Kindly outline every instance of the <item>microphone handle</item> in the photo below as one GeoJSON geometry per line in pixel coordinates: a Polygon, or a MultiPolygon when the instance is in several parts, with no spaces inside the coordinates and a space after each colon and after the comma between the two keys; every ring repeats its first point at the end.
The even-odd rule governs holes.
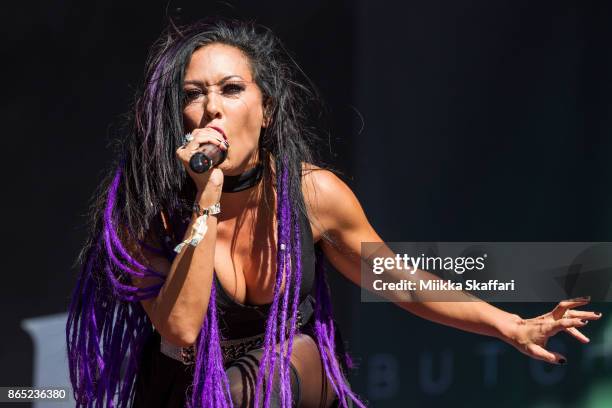
{"type": "Polygon", "coordinates": [[[203,151],[194,153],[190,159],[189,164],[191,169],[196,173],[203,173],[209,170],[210,168],[218,165],[224,161],[227,155],[227,151],[219,148],[215,145],[210,143],[203,144],[203,151]]]}

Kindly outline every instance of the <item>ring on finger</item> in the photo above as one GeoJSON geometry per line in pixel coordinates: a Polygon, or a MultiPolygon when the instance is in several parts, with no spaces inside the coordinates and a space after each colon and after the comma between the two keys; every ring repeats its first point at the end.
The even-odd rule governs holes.
{"type": "Polygon", "coordinates": [[[223,139],[224,140],[217,138],[216,139],[217,141],[222,144],[227,148],[229,147],[229,145],[227,141],[223,139]]]}
{"type": "Polygon", "coordinates": [[[184,144],[188,144],[190,142],[194,140],[194,138],[192,134],[190,133],[188,133],[184,135],[184,144]]]}
{"type": "Polygon", "coordinates": [[[186,148],[186,147],[189,143],[190,142],[194,139],[193,135],[190,134],[192,133],[188,133],[183,136],[183,143],[181,146],[181,148],[186,148]]]}

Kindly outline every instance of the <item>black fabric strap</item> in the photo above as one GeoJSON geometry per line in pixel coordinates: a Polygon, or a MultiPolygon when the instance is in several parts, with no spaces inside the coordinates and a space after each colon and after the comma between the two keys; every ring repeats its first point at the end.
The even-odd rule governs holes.
{"type": "Polygon", "coordinates": [[[298,309],[301,315],[301,320],[302,326],[305,326],[313,315],[314,311],[313,303],[315,302],[313,295],[308,294],[304,300],[299,304],[298,309]]]}

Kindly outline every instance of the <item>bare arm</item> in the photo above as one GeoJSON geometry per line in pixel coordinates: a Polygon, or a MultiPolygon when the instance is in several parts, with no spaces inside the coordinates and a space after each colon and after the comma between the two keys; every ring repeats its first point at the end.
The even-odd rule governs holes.
{"type": "MultiPolygon", "coordinates": [[[[155,298],[140,301],[151,321],[160,335],[173,344],[184,347],[195,343],[204,319],[210,296],[214,263],[214,253],[217,231],[217,216],[209,216],[207,220],[208,230],[201,242],[195,248],[188,245],[184,247],[171,264],[167,259],[143,249],[144,260],[151,268],[166,275],[166,281],[155,298]]],[[[158,282],[157,278],[131,278],[135,286],[145,287],[158,282]]],[[[193,217],[183,240],[187,238],[196,217],[193,217]]],[[[147,239],[149,245],[155,246],[151,239],[147,239]]]]}
{"type": "MultiPolygon", "coordinates": [[[[207,232],[195,248],[186,244],[170,265],[167,259],[147,251],[143,251],[144,260],[154,269],[166,275],[166,281],[155,298],[141,301],[146,312],[160,335],[173,344],[184,347],[195,343],[206,315],[212,285],[217,229],[217,217],[212,215],[207,218],[207,232]]],[[[195,198],[201,208],[206,208],[219,202],[223,183],[223,172],[216,168],[201,174],[193,173],[189,167],[189,160],[194,152],[204,143],[212,143],[223,149],[227,149],[220,140],[217,132],[209,128],[196,129],[192,132],[193,140],[188,144],[178,149],[176,153],[196,185],[198,193],[195,198]]],[[[133,279],[133,283],[140,287],[158,283],[153,277],[144,279],[133,279]]],[[[188,239],[196,218],[194,214],[183,238],[188,239]]],[[[149,237],[150,242],[155,237],[149,237]]]]}
{"type": "MultiPolygon", "coordinates": [[[[590,312],[573,311],[570,319],[561,319],[566,309],[587,304],[588,300],[571,301],[563,302],[551,312],[533,319],[523,319],[518,315],[509,313],[483,301],[474,301],[473,297],[467,293],[449,290],[447,298],[455,301],[436,302],[424,300],[430,298],[427,291],[417,290],[411,295],[397,291],[385,291],[385,296],[400,307],[426,319],[467,331],[499,338],[511,344],[530,356],[551,362],[561,362],[563,358],[544,349],[547,338],[564,329],[583,342],[588,342],[587,338],[575,328],[585,326],[585,320],[597,319],[601,316],[590,312]]],[[[361,254],[361,242],[383,242],[369,223],[358,200],[348,186],[329,171],[315,171],[310,173],[311,187],[306,189],[306,199],[313,214],[319,221],[322,228],[332,236],[336,244],[322,243],[323,251],[336,269],[355,284],[361,285],[361,265],[364,261],[369,267],[369,260],[372,254],[361,254]]],[[[402,271],[385,271],[387,281],[398,282],[405,277],[402,271]]],[[[435,275],[418,270],[419,279],[438,279],[435,275]]],[[[390,257],[396,256],[391,250],[381,245],[390,257]]]]}

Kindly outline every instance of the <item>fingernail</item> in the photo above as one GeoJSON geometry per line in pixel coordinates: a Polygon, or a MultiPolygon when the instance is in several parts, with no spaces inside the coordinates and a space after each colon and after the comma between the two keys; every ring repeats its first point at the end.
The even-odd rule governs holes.
{"type": "Polygon", "coordinates": [[[582,319],[581,318],[581,322],[584,324],[587,324],[588,322],[588,320],[582,319]]]}
{"type": "Polygon", "coordinates": [[[560,359],[559,360],[559,364],[561,365],[565,365],[566,363],[566,359],[562,358],[560,359]]]}
{"type": "Polygon", "coordinates": [[[594,311],[595,315],[600,316],[603,314],[600,312],[595,312],[594,311]]]}

